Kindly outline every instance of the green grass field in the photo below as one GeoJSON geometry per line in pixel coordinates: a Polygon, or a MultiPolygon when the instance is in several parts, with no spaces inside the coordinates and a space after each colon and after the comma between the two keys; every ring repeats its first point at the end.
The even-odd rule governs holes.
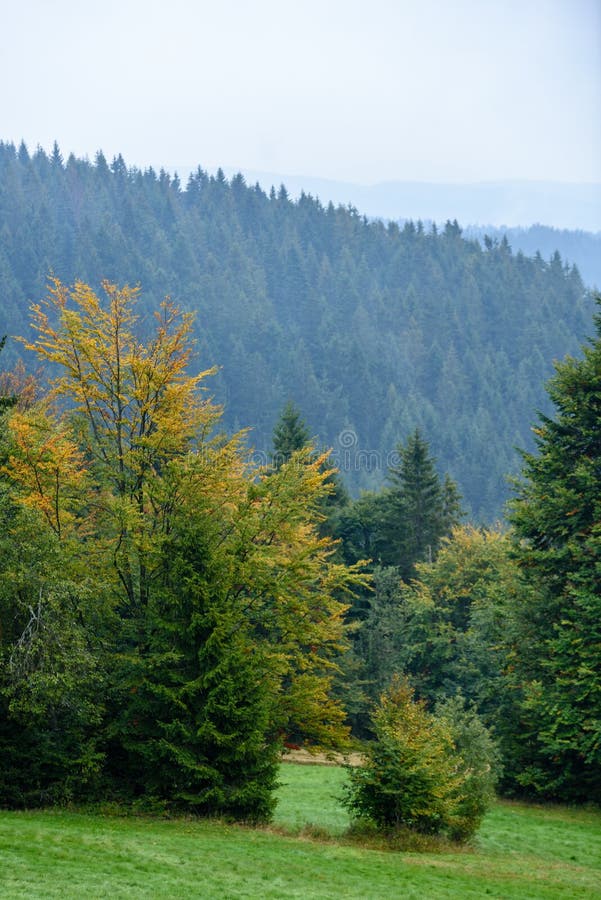
{"type": "Polygon", "coordinates": [[[498,803],[487,817],[473,848],[434,853],[404,853],[372,850],[344,843],[341,836],[349,822],[336,800],[345,773],[337,767],[290,765],[282,766],[280,800],[273,830],[258,830],[203,821],[122,817],[62,811],[0,813],[0,898],[129,898],[337,898],[484,898],[601,898],[601,812],[498,803]],[[320,841],[307,838],[307,822],[332,836],[320,841]]]}

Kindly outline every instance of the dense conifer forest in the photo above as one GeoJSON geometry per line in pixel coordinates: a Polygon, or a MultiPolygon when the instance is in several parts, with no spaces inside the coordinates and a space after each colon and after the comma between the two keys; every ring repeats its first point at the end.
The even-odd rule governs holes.
{"type": "Polygon", "coordinates": [[[524,255],[534,257],[539,254],[546,259],[552,258],[556,251],[568,262],[577,266],[586,285],[598,288],[601,284],[601,232],[591,232],[554,228],[538,224],[527,227],[512,227],[470,226],[466,228],[464,234],[469,238],[478,238],[482,244],[486,236],[501,241],[505,236],[514,252],[521,251],[524,255]]]}
{"type": "MultiPolygon", "coordinates": [[[[565,265],[558,253],[547,259],[514,254],[507,240],[465,240],[456,221],[439,228],[369,221],[353,208],[325,206],[307,194],[294,203],[283,187],[268,194],[237,176],[228,181],[221,172],[210,178],[200,167],[185,185],[167,173],[128,168],[121,155],[109,163],[100,152],[93,161],[62,156],[56,144],[52,154],[0,143],[0,286],[3,312],[1,333],[28,335],[30,303],[44,297],[49,272],[68,284],[78,279],[97,287],[102,279],[141,286],[142,331],[166,294],[186,311],[193,311],[198,367],[220,366],[209,390],[225,409],[223,424],[229,431],[250,427],[249,443],[267,455],[273,428],[286,401],[297,405],[318,445],[331,448],[351,491],[380,486],[393,459],[390,452],[419,428],[440,468],[456,482],[473,521],[491,521],[500,516],[508,494],[506,475],[519,469],[516,447],[532,448],[531,425],[536,411],[550,409],[543,387],[555,360],[576,352],[591,329],[593,304],[575,267],[565,265]]],[[[3,353],[5,365],[11,365],[21,350],[9,339],[3,353]]]]}

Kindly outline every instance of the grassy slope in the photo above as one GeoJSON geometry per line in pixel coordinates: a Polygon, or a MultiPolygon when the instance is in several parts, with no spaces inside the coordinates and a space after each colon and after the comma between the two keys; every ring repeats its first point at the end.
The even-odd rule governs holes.
{"type": "MultiPolygon", "coordinates": [[[[0,813],[0,897],[79,897],[325,898],[442,898],[449,897],[544,898],[601,897],[601,813],[498,804],[484,823],[475,850],[435,854],[386,853],[333,843],[317,843],[291,836],[205,822],[106,817],[66,812],[0,813]]],[[[339,790],[342,772],[334,767],[290,766],[283,767],[281,798],[276,824],[295,829],[308,820],[335,833],[345,827],[344,814],[337,809],[335,797],[339,790]]]]}

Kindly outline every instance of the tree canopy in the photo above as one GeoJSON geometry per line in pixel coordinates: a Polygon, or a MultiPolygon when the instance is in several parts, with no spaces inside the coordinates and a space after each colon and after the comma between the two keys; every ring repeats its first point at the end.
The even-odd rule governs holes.
{"type": "MultiPolygon", "coordinates": [[[[1,612],[0,695],[7,728],[0,741],[11,762],[11,775],[1,787],[3,803],[31,803],[45,796],[78,797],[102,788],[109,795],[150,798],[178,808],[258,819],[270,817],[278,751],[284,736],[293,733],[323,746],[341,746],[346,738],[345,712],[330,690],[344,640],[344,597],[366,581],[359,571],[333,561],[333,541],[318,534],[325,478],[324,458],[305,451],[303,466],[284,462],[277,471],[254,467],[239,438],[216,434],[220,410],[200,392],[209,371],[188,375],[191,319],[166,302],[156,316],[154,333],[141,342],[136,311],[138,289],[103,283],[104,299],[80,281],[70,288],[54,278],[46,301],[32,310],[36,338],[25,344],[58,368],[50,393],[29,409],[12,411],[7,421],[3,475],[4,515],[15,520],[13,531],[34,556],[18,562],[23,588],[1,612]],[[42,755],[32,781],[27,770],[35,746],[42,755]],[[52,765],[43,757],[59,732],[52,765]],[[49,689],[49,672],[59,680],[49,689]]],[[[13,563],[8,555],[1,581],[7,591],[13,563]]]]}

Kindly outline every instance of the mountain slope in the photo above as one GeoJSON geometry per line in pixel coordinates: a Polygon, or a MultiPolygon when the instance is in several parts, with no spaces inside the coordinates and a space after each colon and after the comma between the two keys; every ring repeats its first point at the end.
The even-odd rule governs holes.
{"type": "Polygon", "coordinates": [[[101,279],[142,284],[141,326],[166,293],[185,309],[197,311],[198,365],[220,364],[213,394],[224,403],[226,428],[252,427],[251,443],[265,454],[273,425],[286,399],[296,402],[320,443],[333,447],[335,457],[352,488],[375,486],[382,481],[395,444],[420,425],[440,465],[459,482],[472,515],[481,520],[499,516],[507,493],[505,474],[517,468],[515,446],[530,447],[530,423],[547,402],[543,384],[551,372],[553,359],[575,352],[591,329],[592,308],[577,270],[565,266],[557,255],[551,262],[514,255],[506,242],[492,243],[488,249],[462,238],[458,225],[449,223],[442,233],[369,221],[351,209],[325,207],[305,194],[293,203],[284,190],[268,195],[236,176],[229,183],[221,173],[211,179],[199,168],[185,187],[165,173],[128,169],[120,156],[110,166],[100,154],[94,164],[71,157],[64,163],[57,147],[51,156],[0,144],[0,286],[4,319],[1,332],[25,333],[28,302],[42,298],[50,269],[65,282],[78,278],[97,286],[101,279]]]}
{"type": "Polygon", "coordinates": [[[560,253],[564,260],[576,265],[585,283],[589,286],[599,288],[601,284],[601,231],[594,233],[552,228],[541,225],[534,225],[527,228],[497,228],[490,226],[468,226],[464,232],[465,236],[483,241],[486,235],[498,241],[506,237],[514,252],[520,251],[527,256],[535,256],[537,252],[547,259],[551,258],[556,251],[560,253]]]}

